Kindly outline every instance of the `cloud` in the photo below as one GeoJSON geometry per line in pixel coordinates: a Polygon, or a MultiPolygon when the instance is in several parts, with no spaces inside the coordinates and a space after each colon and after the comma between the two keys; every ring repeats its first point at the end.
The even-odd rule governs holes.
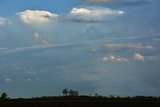
{"type": "Polygon", "coordinates": [[[81,0],[88,3],[96,3],[105,4],[109,4],[122,5],[139,5],[149,3],[145,0],[134,1],[120,0],[81,0]]]}
{"type": "Polygon", "coordinates": [[[129,62],[127,58],[120,57],[118,56],[111,55],[109,56],[103,57],[102,56],[101,61],[106,63],[107,62],[127,62],[128,63],[129,62]]]}
{"type": "Polygon", "coordinates": [[[40,34],[36,32],[36,33],[33,34],[34,40],[39,41],[41,38],[40,34]]]}
{"type": "Polygon", "coordinates": [[[134,59],[135,61],[144,62],[144,56],[138,53],[136,53],[132,56],[134,56],[134,59]]]}
{"type": "Polygon", "coordinates": [[[49,45],[48,40],[48,35],[44,35],[44,37],[43,37],[38,33],[37,32],[33,34],[33,37],[35,41],[38,41],[45,45],[49,45]]]}
{"type": "Polygon", "coordinates": [[[81,22],[94,22],[105,21],[110,19],[116,16],[124,14],[124,11],[118,10],[114,10],[109,8],[94,6],[90,6],[92,7],[74,7],[70,12],[65,15],[55,14],[48,11],[32,10],[24,10],[26,11],[16,13],[16,14],[22,22],[26,24],[39,26],[40,25],[55,21],[62,22],[68,21],[81,22]]]}
{"type": "Polygon", "coordinates": [[[87,45],[92,45],[88,42],[85,42],[81,43],[73,43],[59,44],[47,44],[43,45],[45,44],[41,45],[37,45],[29,47],[24,47],[10,48],[2,48],[2,51],[1,49],[0,54],[4,54],[5,52],[5,54],[10,53],[14,53],[21,52],[30,51],[30,52],[34,51],[38,51],[46,49],[46,50],[49,49],[50,49],[65,48],[78,46],[87,45]]]}
{"type": "Polygon", "coordinates": [[[117,0],[81,0],[89,3],[112,3],[117,2],[117,0]]]}
{"type": "Polygon", "coordinates": [[[69,17],[71,20],[86,21],[105,21],[111,17],[124,14],[124,12],[119,10],[113,10],[109,8],[101,7],[81,7],[79,8],[74,8],[70,11],[69,16],[69,17]]]}
{"type": "Polygon", "coordinates": [[[160,56],[149,56],[145,57],[145,60],[150,61],[160,61],[160,56]]]}
{"type": "Polygon", "coordinates": [[[134,44],[136,45],[132,44],[114,44],[110,43],[112,44],[107,44],[103,46],[99,47],[104,50],[104,49],[107,50],[113,51],[124,50],[129,50],[127,51],[136,50],[147,49],[151,49],[149,50],[154,49],[154,47],[150,45],[146,45],[136,44],[138,45],[134,44]]]}
{"type": "Polygon", "coordinates": [[[7,24],[11,24],[12,23],[5,18],[0,17],[0,26],[3,26],[7,24]]]}
{"type": "Polygon", "coordinates": [[[5,81],[6,83],[10,83],[11,81],[11,79],[10,78],[6,78],[5,81]]]}
{"type": "Polygon", "coordinates": [[[26,80],[29,82],[33,81],[29,78],[26,80]]]}
{"type": "Polygon", "coordinates": [[[51,20],[55,20],[58,16],[57,14],[53,14],[53,13],[47,11],[33,10],[26,10],[23,12],[18,12],[17,14],[19,18],[22,22],[30,25],[45,24],[51,21],[51,20]]]}

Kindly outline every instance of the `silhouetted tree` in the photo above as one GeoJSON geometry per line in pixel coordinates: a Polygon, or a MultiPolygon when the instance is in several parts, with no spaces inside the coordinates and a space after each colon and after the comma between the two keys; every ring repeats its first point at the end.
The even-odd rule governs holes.
{"type": "Polygon", "coordinates": [[[68,95],[69,92],[67,88],[62,90],[62,94],[65,96],[69,96],[68,95]]]}
{"type": "Polygon", "coordinates": [[[73,96],[79,96],[79,92],[77,91],[73,91],[73,96]]]}
{"type": "Polygon", "coordinates": [[[73,96],[74,91],[73,90],[69,90],[69,96],[73,96]]]}
{"type": "Polygon", "coordinates": [[[3,94],[2,92],[1,99],[7,99],[7,93],[4,92],[3,94]]]}
{"type": "Polygon", "coordinates": [[[95,97],[98,97],[98,93],[95,93],[95,97]]]}
{"type": "Polygon", "coordinates": [[[79,92],[78,91],[70,90],[69,92],[69,96],[79,96],[79,92]]]}

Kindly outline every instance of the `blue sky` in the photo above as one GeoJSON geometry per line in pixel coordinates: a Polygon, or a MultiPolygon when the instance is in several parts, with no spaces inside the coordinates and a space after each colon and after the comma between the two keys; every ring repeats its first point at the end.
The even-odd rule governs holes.
{"type": "Polygon", "coordinates": [[[95,92],[105,96],[113,95],[124,96],[133,96],[140,95],[159,96],[160,94],[159,68],[160,60],[160,27],[159,0],[153,0],[90,0],[45,0],[0,0],[0,92],[7,92],[11,98],[24,97],[33,97],[46,95],[62,95],[60,90],[66,88],[78,90],[81,95],[94,95],[95,92]]]}
{"type": "Polygon", "coordinates": [[[62,0],[40,0],[37,2],[36,0],[32,1],[34,0],[25,0],[21,1],[17,0],[1,0],[0,7],[1,12],[0,10],[0,12],[2,16],[9,16],[15,14],[16,12],[23,11],[27,9],[36,10],[45,10],[49,11],[63,14],[64,13],[65,13],[71,9],[72,9],[72,7],[78,6],[84,4],[78,1],[80,0],[66,0],[65,2],[62,0]]]}

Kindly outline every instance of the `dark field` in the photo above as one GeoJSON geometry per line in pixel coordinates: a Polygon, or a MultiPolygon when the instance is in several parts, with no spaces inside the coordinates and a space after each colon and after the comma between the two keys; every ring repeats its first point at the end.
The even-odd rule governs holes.
{"type": "Polygon", "coordinates": [[[111,98],[105,97],[93,97],[83,96],[80,96],[76,97],[43,97],[39,98],[21,99],[8,99],[0,100],[0,107],[7,107],[5,106],[14,107],[138,107],[149,107],[147,106],[154,107],[160,107],[160,98],[158,97],[128,97],[124,98],[116,97],[111,98]]]}

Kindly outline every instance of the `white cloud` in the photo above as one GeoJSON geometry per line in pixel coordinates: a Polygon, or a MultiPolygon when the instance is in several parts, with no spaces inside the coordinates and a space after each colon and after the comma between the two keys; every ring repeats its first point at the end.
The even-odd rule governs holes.
{"type": "Polygon", "coordinates": [[[111,3],[117,1],[115,0],[82,0],[89,3],[111,3]]]}
{"type": "Polygon", "coordinates": [[[134,56],[135,61],[145,62],[144,61],[144,56],[138,53],[135,53],[134,56]]]}
{"type": "Polygon", "coordinates": [[[103,62],[129,62],[127,58],[123,58],[118,56],[110,55],[111,56],[102,57],[101,60],[103,62]]]}
{"type": "Polygon", "coordinates": [[[50,22],[50,21],[55,19],[59,16],[57,14],[53,14],[53,13],[47,11],[33,10],[25,10],[27,11],[17,13],[18,16],[21,21],[27,24],[34,25],[40,24],[44,24],[50,22]]]}
{"type": "Polygon", "coordinates": [[[6,83],[10,83],[11,81],[11,79],[7,78],[5,80],[6,83]]]}
{"type": "Polygon", "coordinates": [[[5,18],[0,17],[0,26],[3,26],[7,24],[11,24],[11,22],[10,22],[5,18]]]}
{"type": "Polygon", "coordinates": [[[72,18],[75,20],[90,21],[107,21],[105,20],[109,19],[110,16],[115,16],[124,14],[124,12],[119,10],[113,10],[109,8],[99,7],[81,7],[79,8],[74,8],[70,11],[69,16],[72,20],[72,18]]]}
{"type": "Polygon", "coordinates": [[[29,82],[32,80],[29,78],[26,80],[29,82]]]}
{"type": "Polygon", "coordinates": [[[139,45],[129,44],[106,44],[106,45],[101,47],[104,49],[108,49],[114,51],[121,49],[124,50],[135,50],[148,49],[153,49],[154,47],[150,45],[145,45],[137,44],[139,45]]]}
{"type": "Polygon", "coordinates": [[[33,34],[33,36],[34,40],[39,41],[41,38],[40,34],[36,32],[36,33],[33,34]]]}
{"type": "Polygon", "coordinates": [[[26,11],[16,13],[19,18],[23,23],[31,25],[36,25],[44,24],[48,23],[52,21],[83,21],[105,21],[111,18],[113,18],[113,16],[121,15],[125,13],[124,12],[119,10],[114,10],[109,8],[101,7],[91,6],[93,7],[80,7],[76,8],[76,7],[71,10],[67,15],[60,15],[52,13],[48,11],[32,10],[24,10],[26,11]]]}
{"type": "Polygon", "coordinates": [[[48,35],[44,35],[44,38],[42,38],[42,36],[38,33],[37,32],[33,34],[33,37],[35,41],[39,41],[43,44],[45,45],[49,45],[48,40],[48,35]]]}

